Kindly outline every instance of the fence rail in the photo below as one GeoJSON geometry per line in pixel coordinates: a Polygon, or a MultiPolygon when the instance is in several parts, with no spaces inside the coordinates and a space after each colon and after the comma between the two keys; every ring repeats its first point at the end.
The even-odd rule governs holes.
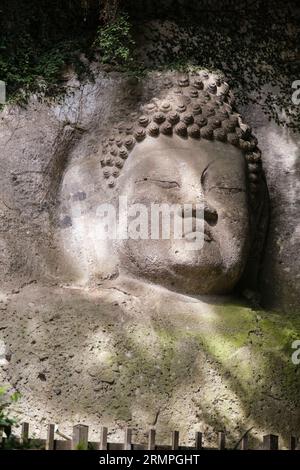
{"type": "MultiPolygon", "coordinates": [[[[49,424],[47,430],[47,439],[29,438],[29,423],[22,423],[21,430],[21,436],[17,441],[26,447],[49,450],[125,450],[204,450],[206,449],[223,450],[227,449],[226,444],[226,435],[223,431],[217,433],[218,444],[215,448],[203,446],[203,434],[196,431],[193,446],[181,446],[179,431],[171,431],[170,442],[169,446],[157,443],[156,438],[156,429],[150,429],[148,433],[148,443],[140,444],[133,441],[132,432],[131,428],[125,428],[123,442],[116,443],[108,441],[108,427],[100,427],[99,441],[89,441],[89,427],[85,425],[79,424],[73,427],[72,437],[69,437],[57,430],[54,424],[49,424]],[[57,435],[62,439],[56,439],[57,435]]],[[[260,450],[279,450],[279,436],[270,434],[264,436],[262,444],[259,447],[260,450]]],[[[248,436],[246,433],[241,439],[238,444],[234,449],[245,450],[249,450],[248,441],[248,436]]],[[[290,436],[289,450],[300,450],[300,439],[295,436],[290,436]]],[[[3,428],[0,427],[0,448],[6,440],[3,436],[3,428]]]]}

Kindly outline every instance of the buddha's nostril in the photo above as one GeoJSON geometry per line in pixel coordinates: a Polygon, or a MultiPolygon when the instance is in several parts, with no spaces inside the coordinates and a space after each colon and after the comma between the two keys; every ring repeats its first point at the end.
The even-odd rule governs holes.
{"type": "Polygon", "coordinates": [[[204,219],[209,225],[214,226],[217,224],[218,218],[218,214],[216,210],[210,206],[209,205],[205,205],[204,210],[204,219]]]}
{"type": "Polygon", "coordinates": [[[217,224],[218,220],[218,214],[216,210],[212,207],[207,205],[205,205],[204,210],[204,219],[209,225],[213,226],[217,224]]]}

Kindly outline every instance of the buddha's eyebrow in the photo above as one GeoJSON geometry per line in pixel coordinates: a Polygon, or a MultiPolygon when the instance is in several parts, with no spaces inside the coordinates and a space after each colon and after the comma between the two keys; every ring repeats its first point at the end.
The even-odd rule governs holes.
{"type": "Polygon", "coordinates": [[[214,160],[207,165],[204,169],[201,175],[201,178],[200,178],[202,186],[204,183],[205,177],[208,170],[210,166],[217,162],[217,159],[214,160]]]}

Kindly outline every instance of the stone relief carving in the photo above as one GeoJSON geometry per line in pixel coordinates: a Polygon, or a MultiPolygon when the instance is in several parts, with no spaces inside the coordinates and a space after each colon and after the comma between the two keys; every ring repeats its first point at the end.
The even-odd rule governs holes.
{"type": "Polygon", "coordinates": [[[210,294],[230,292],[244,276],[247,286],[255,287],[267,222],[267,191],[263,173],[261,155],[256,138],[252,135],[251,128],[243,122],[234,105],[234,97],[228,85],[221,76],[202,71],[188,74],[175,74],[164,79],[161,93],[140,107],[140,113],[132,113],[113,127],[113,131],[102,143],[101,165],[105,182],[112,192],[112,197],[126,195],[130,203],[142,203],[149,207],[152,202],[162,203],[195,203],[200,200],[205,201],[204,219],[205,229],[205,243],[203,248],[193,253],[186,251],[180,242],[173,240],[128,240],[114,243],[120,260],[119,271],[128,274],[192,294],[210,294]]]}

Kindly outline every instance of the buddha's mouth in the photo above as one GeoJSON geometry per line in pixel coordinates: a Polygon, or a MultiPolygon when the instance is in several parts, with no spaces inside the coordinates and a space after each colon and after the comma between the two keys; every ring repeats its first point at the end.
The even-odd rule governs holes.
{"type": "Polygon", "coordinates": [[[204,240],[207,242],[212,242],[213,240],[213,236],[212,238],[211,233],[204,233],[204,240]]]}

